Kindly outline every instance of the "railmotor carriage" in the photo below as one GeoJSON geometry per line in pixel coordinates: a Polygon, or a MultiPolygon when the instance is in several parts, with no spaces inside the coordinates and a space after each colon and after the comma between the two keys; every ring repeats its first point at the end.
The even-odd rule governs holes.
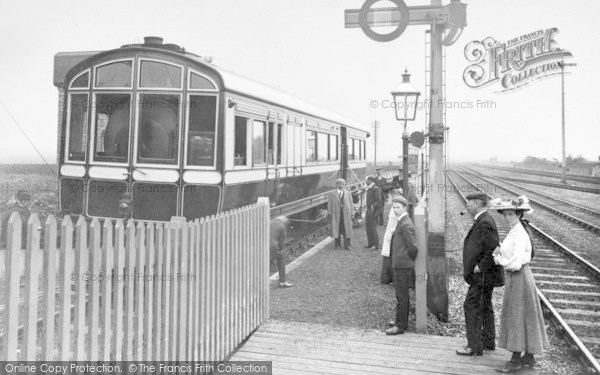
{"type": "Polygon", "coordinates": [[[334,188],[337,177],[346,177],[356,198],[360,193],[359,182],[365,178],[367,132],[359,124],[252,80],[222,69],[175,44],[165,44],[159,37],[146,37],[143,44],[131,44],[103,52],[63,52],[55,55],[54,84],[59,90],[59,198],[61,212],[65,214],[112,218],[130,217],[143,220],[167,221],[173,216],[183,216],[190,220],[253,203],[261,196],[270,196],[273,213],[288,215],[322,207],[326,200],[325,193],[334,188]]]}

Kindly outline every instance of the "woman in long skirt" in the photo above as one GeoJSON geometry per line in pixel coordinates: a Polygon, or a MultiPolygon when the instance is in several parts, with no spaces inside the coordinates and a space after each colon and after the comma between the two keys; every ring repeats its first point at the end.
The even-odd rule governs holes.
{"type": "Polygon", "coordinates": [[[532,211],[525,196],[520,196],[516,200],[508,201],[494,200],[490,208],[500,212],[511,228],[508,234],[500,246],[494,252],[494,261],[505,268],[505,288],[501,316],[501,325],[498,346],[512,352],[512,358],[497,372],[508,373],[514,372],[524,367],[534,368],[535,363],[534,355],[542,354],[543,350],[549,346],[541,307],[532,272],[529,266],[534,254],[527,223],[523,218],[523,212],[532,211]]]}

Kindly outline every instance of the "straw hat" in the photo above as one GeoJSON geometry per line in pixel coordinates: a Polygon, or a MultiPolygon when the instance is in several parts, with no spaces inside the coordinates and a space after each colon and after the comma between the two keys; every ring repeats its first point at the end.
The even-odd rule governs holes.
{"type": "Polygon", "coordinates": [[[507,198],[506,199],[498,198],[491,200],[489,209],[500,211],[505,210],[511,210],[527,212],[532,212],[533,210],[529,204],[529,199],[523,195],[511,200],[507,198]]]}

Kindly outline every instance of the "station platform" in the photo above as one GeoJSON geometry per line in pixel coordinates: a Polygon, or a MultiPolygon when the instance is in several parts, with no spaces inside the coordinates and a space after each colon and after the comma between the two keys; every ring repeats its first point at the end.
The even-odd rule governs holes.
{"type": "MultiPolygon", "coordinates": [[[[464,344],[464,338],[423,335],[408,332],[398,336],[386,336],[379,330],[367,330],[308,323],[271,320],[262,325],[240,349],[232,356],[231,360],[250,360],[273,361],[273,375],[320,374],[458,374],[497,374],[494,369],[502,366],[510,356],[508,352],[501,349],[491,352],[486,351],[482,357],[465,357],[456,355],[454,350],[464,344]]],[[[534,370],[521,370],[518,374],[536,374],[534,370]]]]}
{"type": "MultiPolygon", "coordinates": [[[[380,284],[381,256],[378,251],[365,249],[366,239],[364,226],[355,229],[351,251],[335,250],[331,238],[322,242],[308,256],[293,262],[288,267],[288,280],[295,284],[293,288],[278,289],[274,277],[271,286],[270,305],[271,315],[232,356],[230,360],[253,360],[272,361],[274,375],[314,374],[343,375],[353,374],[496,374],[495,369],[501,367],[510,357],[510,353],[502,349],[487,351],[480,357],[466,357],[456,355],[455,350],[465,345],[466,337],[451,337],[415,333],[414,296],[412,290],[408,331],[402,335],[392,336],[385,335],[386,322],[395,315],[395,295],[393,285],[380,284]]],[[[518,374],[537,374],[535,370],[521,370],[518,374]]],[[[378,226],[379,237],[383,238],[384,226],[378,226]]]]}

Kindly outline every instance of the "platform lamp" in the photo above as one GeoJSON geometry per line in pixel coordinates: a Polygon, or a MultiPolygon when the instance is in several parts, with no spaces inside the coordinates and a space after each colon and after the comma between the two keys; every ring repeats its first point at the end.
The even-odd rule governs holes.
{"type": "Polygon", "coordinates": [[[415,121],[417,104],[420,93],[410,82],[410,75],[405,68],[402,82],[395,90],[391,92],[394,100],[394,105],[396,117],[398,121],[404,120],[404,125],[402,137],[403,141],[403,182],[402,186],[403,190],[403,195],[408,199],[408,191],[409,187],[408,182],[408,152],[409,136],[407,130],[407,121],[415,121]]]}

